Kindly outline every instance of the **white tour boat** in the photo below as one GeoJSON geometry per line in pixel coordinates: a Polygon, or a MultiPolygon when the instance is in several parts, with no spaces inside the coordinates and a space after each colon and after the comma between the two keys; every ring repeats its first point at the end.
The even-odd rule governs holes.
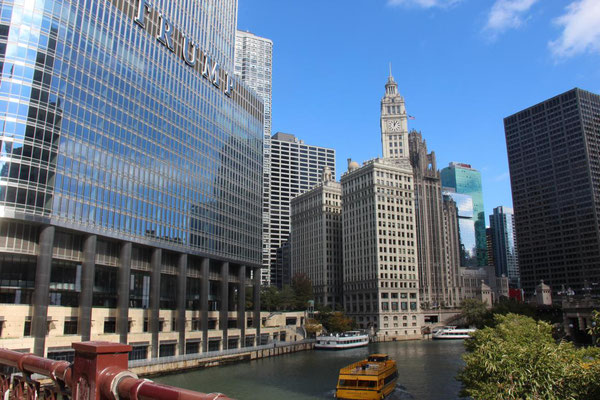
{"type": "Polygon", "coordinates": [[[477,329],[470,328],[460,329],[454,326],[446,326],[441,328],[434,331],[432,335],[433,339],[443,340],[462,339],[466,339],[470,337],[470,333],[475,332],[477,329]]]}
{"type": "Polygon", "coordinates": [[[318,336],[315,345],[315,349],[331,349],[333,350],[355,348],[356,347],[367,346],[369,342],[369,336],[359,331],[348,331],[340,334],[335,334],[318,336]]]}

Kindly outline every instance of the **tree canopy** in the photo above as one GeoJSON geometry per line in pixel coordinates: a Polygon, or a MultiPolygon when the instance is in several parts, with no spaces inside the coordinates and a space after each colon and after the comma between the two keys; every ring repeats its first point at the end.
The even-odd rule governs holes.
{"type": "Polygon", "coordinates": [[[487,304],[479,300],[475,299],[466,299],[461,302],[461,315],[467,325],[471,326],[482,327],[484,323],[486,315],[488,314],[487,304]]]}
{"type": "Polygon", "coordinates": [[[326,331],[330,333],[343,332],[351,330],[355,328],[356,324],[354,320],[346,316],[343,312],[339,311],[320,311],[315,317],[317,321],[321,324],[326,331]]]}
{"type": "Polygon", "coordinates": [[[269,311],[299,311],[306,310],[308,305],[308,301],[313,298],[313,293],[312,284],[309,278],[303,274],[297,274],[292,279],[292,286],[286,285],[280,290],[273,286],[263,287],[261,290],[261,309],[269,311]]]}
{"type": "Polygon", "coordinates": [[[471,396],[474,400],[485,399],[529,399],[562,400],[595,399],[600,398],[600,350],[596,348],[587,348],[577,349],[570,343],[555,341],[552,336],[552,328],[550,324],[525,316],[510,313],[505,315],[498,314],[494,316],[494,327],[487,327],[474,333],[472,338],[465,342],[466,352],[463,357],[466,365],[457,378],[462,384],[461,396],[471,396]]]}

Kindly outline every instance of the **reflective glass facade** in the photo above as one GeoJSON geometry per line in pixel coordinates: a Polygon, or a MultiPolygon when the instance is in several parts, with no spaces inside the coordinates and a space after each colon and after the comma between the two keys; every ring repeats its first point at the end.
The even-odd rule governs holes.
{"type": "Polygon", "coordinates": [[[480,172],[472,168],[467,164],[453,162],[447,167],[441,170],[442,187],[450,188],[457,193],[461,194],[465,194],[471,197],[472,201],[473,212],[472,219],[475,231],[475,235],[477,254],[477,266],[487,266],[487,247],[485,230],[486,226],[481,177],[480,172]]]}
{"type": "Polygon", "coordinates": [[[514,214],[511,208],[501,206],[494,208],[492,215],[489,216],[492,240],[493,256],[495,266],[496,276],[507,276],[512,287],[520,288],[520,278],[517,248],[516,235],[514,225],[514,214]]]}
{"type": "Polygon", "coordinates": [[[469,195],[457,193],[449,191],[444,191],[443,194],[451,198],[455,202],[457,210],[460,245],[461,266],[466,267],[478,267],[476,232],[474,217],[474,210],[473,199],[469,195]]]}
{"type": "Polygon", "coordinates": [[[16,0],[1,2],[0,17],[0,215],[9,218],[36,220],[91,233],[223,258],[256,265],[261,262],[261,207],[263,120],[263,105],[257,97],[239,83],[234,83],[232,93],[226,93],[229,86],[226,71],[232,71],[237,2],[233,0],[210,1],[190,0],[180,2],[156,1],[144,8],[144,2],[119,0],[107,1],[16,0]],[[202,62],[220,67],[210,71],[215,77],[202,76],[202,62]],[[165,44],[157,39],[163,29],[171,33],[165,44]],[[134,21],[141,7],[144,14],[144,27],[134,21]],[[210,62],[202,58],[202,51],[210,57],[210,62]]]}

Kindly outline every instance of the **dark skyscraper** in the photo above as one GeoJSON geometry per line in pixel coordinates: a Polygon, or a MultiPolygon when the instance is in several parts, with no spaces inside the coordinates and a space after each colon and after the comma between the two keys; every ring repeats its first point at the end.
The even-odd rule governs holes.
{"type": "Polygon", "coordinates": [[[600,195],[600,96],[580,89],[574,89],[519,112],[504,119],[511,179],[517,236],[519,240],[519,261],[523,288],[529,294],[533,293],[535,286],[542,278],[556,293],[563,285],[579,293],[586,279],[591,283],[600,283],[600,236],[599,229],[600,195]]]}

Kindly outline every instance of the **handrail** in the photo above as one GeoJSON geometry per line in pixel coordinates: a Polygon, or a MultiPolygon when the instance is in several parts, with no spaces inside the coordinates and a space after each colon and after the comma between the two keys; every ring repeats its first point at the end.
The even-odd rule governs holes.
{"type": "Polygon", "coordinates": [[[250,347],[244,347],[233,349],[212,351],[200,353],[196,353],[174,356],[162,357],[149,359],[133,360],[129,360],[129,368],[143,367],[147,366],[172,363],[179,362],[192,361],[222,356],[241,354],[257,351],[303,344],[314,343],[315,339],[304,339],[300,341],[290,342],[272,342],[268,344],[250,347]]]}
{"type": "Polygon", "coordinates": [[[134,400],[167,400],[174,399],[197,400],[230,400],[227,396],[220,393],[206,394],[155,383],[145,379],[139,379],[137,375],[127,370],[127,358],[132,346],[105,342],[85,342],[72,344],[75,351],[75,359],[73,363],[52,360],[33,355],[0,348],[0,364],[18,369],[22,374],[0,375],[0,399],[36,399],[44,392],[44,398],[58,398],[58,394],[66,395],[74,400],[90,399],[103,400],[129,399],[134,400]],[[32,378],[32,373],[49,377],[55,384],[50,386],[32,378]]]}

